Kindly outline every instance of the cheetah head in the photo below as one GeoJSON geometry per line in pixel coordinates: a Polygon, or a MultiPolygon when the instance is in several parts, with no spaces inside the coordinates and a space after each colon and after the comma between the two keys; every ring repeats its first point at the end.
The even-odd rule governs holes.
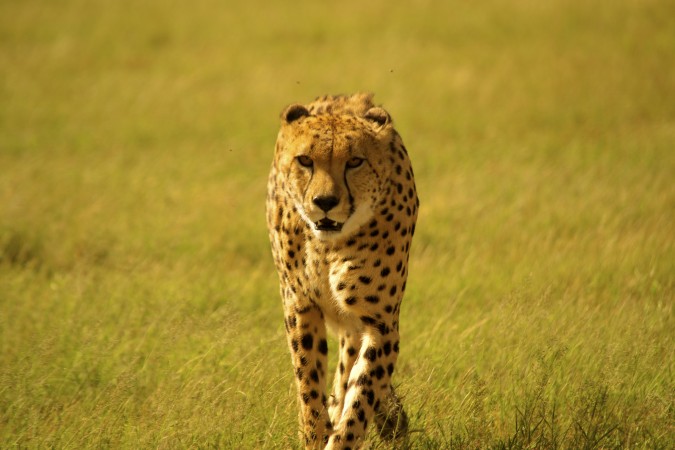
{"type": "Polygon", "coordinates": [[[331,240],[346,237],[352,234],[372,218],[374,209],[383,197],[390,171],[387,164],[389,147],[394,132],[389,114],[381,107],[372,107],[361,115],[343,114],[311,114],[305,106],[295,104],[286,108],[282,115],[282,124],[277,141],[276,165],[282,176],[282,188],[292,201],[295,208],[320,240],[331,240]]]}

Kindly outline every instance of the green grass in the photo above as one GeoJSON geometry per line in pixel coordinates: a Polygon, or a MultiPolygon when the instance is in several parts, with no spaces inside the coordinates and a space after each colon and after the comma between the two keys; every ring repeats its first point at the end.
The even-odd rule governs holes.
{"type": "Polygon", "coordinates": [[[675,7],[668,0],[421,2],[348,1],[333,9],[309,1],[271,4],[254,0],[234,5],[208,0],[184,4],[161,1],[7,0],[0,3],[0,448],[297,448],[295,390],[284,335],[281,307],[264,224],[265,184],[282,106],[326,93],[374,91],[393,116],[414,161],[421,205],[401,323],[402,349],[395,380],[412,419],[408,448],[672,448],[675,444],[675,317],[675,7]]]}

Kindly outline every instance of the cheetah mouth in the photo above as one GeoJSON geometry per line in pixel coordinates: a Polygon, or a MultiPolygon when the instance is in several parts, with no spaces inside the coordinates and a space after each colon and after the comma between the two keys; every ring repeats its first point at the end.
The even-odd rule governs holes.
{"type": "Polygon", "coordinates": [[[327,218],[324,218],[315,223],[315,226],[318,231],[328,231],[337,232],[341,231],[343,224],[332,220],[327,218]]]}

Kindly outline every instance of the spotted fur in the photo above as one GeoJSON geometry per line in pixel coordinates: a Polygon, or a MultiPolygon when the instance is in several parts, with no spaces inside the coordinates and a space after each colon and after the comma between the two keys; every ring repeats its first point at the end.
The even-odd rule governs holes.
{"type": "Polygon", "coordinates": [[[399,351],[399,313],[408,273],[408,258],[419,206],[412,169],[407,152],[386,111],[372,103],[372,94],[357,94],[350,96],[325,96],[307,105],[291,105],[284,110],[268,185],[267,220],[273,255],[280,282],[288,344],[290,348],[299,398],[301,437],[306,448],[355,449],[363,443],[368,425],[375,423],[382,438],[394,440],[407,432],[408,419],[391,383],[399,351]],[[338,335],[339,359],[330,396],[326,397],[327,343],[327,326],[338,335]]]}

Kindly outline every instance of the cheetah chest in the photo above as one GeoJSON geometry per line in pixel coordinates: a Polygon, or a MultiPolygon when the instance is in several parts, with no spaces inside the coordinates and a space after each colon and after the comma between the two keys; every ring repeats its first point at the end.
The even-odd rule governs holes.
{"type": "Polygon", "coordinates": [[[307,278],[310,282],[309,291],[314,293],[314,301],[322,310],[331,328],[348,329],[359,329],[370,321],[379,321],[385,314],[394,314],[398,309],[405,286],[407,258],[409,243],[405,240],[390,238],[393,230],[382,230],[376,226],[377,221],[373,219],[368,231],[362,231],[354,236],[335,243],[322,243],[307,249],[306,268],[307,278]]]}

